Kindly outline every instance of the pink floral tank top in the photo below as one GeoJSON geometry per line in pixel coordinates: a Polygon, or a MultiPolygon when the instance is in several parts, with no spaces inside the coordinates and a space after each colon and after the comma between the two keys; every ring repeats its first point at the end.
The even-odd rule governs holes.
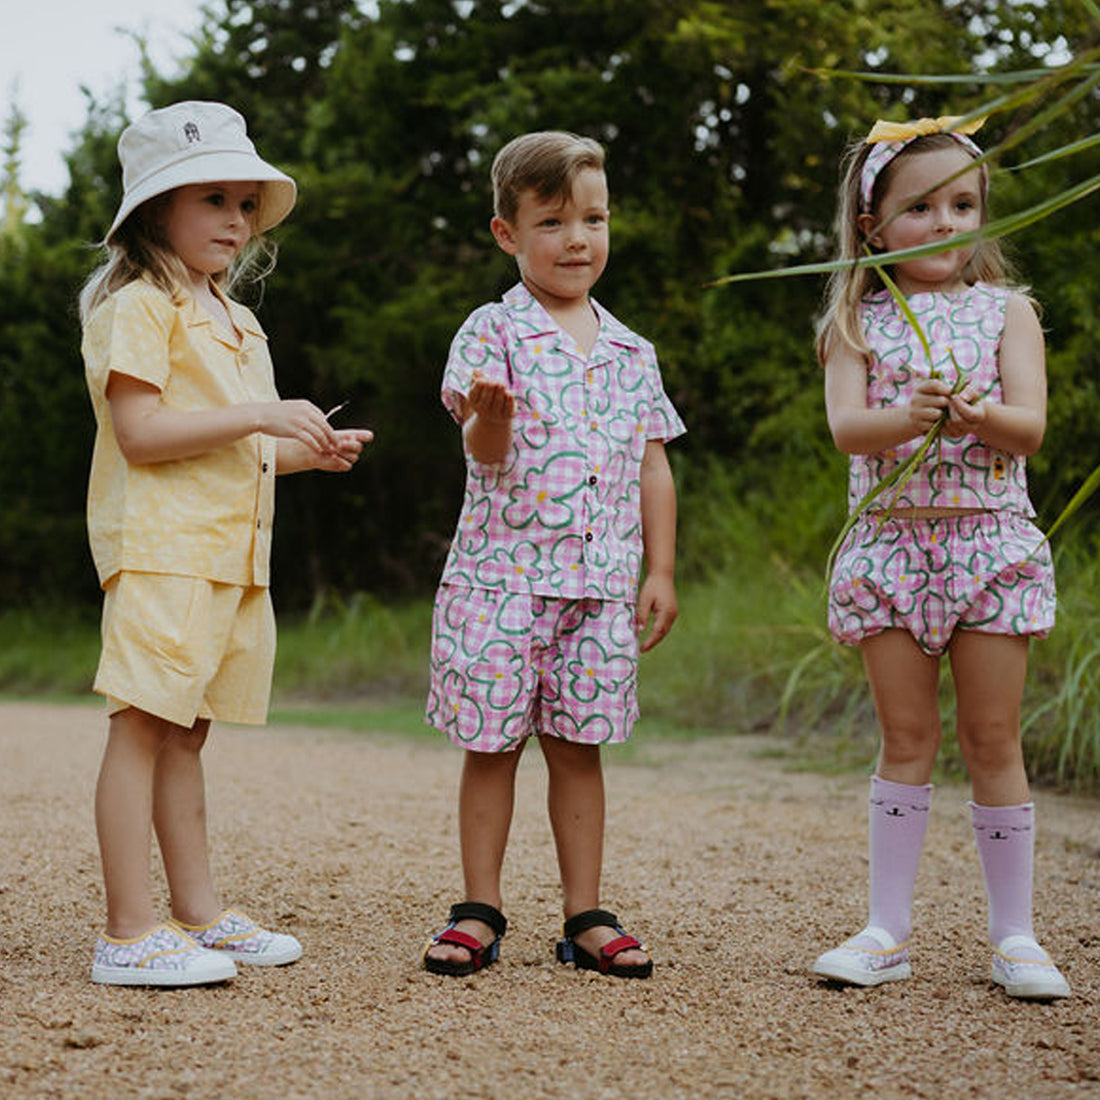
{"type": "MultiPolygon", "coordinates": [[[[861,325],[871,353],[867,394],[868,407],[880,408],[907,404],[916,384],[930,377],[932,364],[943,379],[952,384],[959,375],[951,355],[980,394],[995,403],[1003,400],[998,358],[1009,293],[1008,289],[979,283],[960,292],[921,292],[906,299],[931,345],[931,365],[918,336],[886,289],[866,297],[861,306],[861,325]]],[[[1012,511],[1030,517],[1035,515],[1027,491],[1025,458],[994,449],[969,434],[957,440],[942,435],[896,500],[894,507],[977,508],[1012,511]]],[[[880,453],[850,456],[849,505],[851,509],[877,484],[922,445],[920,436],[880,453]]]]}

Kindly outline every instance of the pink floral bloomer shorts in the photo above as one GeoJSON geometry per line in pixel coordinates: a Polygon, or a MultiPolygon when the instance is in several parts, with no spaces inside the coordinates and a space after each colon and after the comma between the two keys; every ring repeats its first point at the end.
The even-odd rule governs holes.
{"type": "Polygon", "coordinates": [[[945,652],[955,629],[997,634],[1046,636],[1055,624],[1056,594],[1050,549],[1037,527],[1026,517],[1014,512],[992,512],[941,519],[887,519],[878,531],[881,516],[862,517],[849,534],[836,558],[830,590],[828,616],[830,632],[837,641],[851,646],[892,626],[908,630],[924,652],[937,657],[945,652]]]}
{"type": "Polygon", "coordinates": [[[637,716],[636,687],[638,648],[632,604],[594,599],[573,600],[441,584],[435,601],[431,653],[431,681],[426,720],[463,748],[483,753],[513,750],[529,735],[547,735],[585,744],[617,743],[628,739],[637,716]]]}

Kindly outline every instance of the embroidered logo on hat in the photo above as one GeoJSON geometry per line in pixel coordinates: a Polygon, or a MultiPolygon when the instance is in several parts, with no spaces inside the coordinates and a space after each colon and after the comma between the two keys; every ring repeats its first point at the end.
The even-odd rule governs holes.
{"type": "Polygon", "coordinates": [[[198,127],[196,123],[192,121],[188,121],[184,126],[184,135],[188,143],[197,142],[201,141],[201,135],[198,127]]]}

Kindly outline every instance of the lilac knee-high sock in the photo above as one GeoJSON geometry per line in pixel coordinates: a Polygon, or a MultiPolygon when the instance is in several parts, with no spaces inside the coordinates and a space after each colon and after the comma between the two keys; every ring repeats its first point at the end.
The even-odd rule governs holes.
{"type": "Polygon", "coordinates": [[[1000,944],[1008,935],[1019,934],[1033,937],[1032,912],[1032,893],[1034,850],[1034,804],[1029,802],[1020,805],[989,807],[970,802],[972,824],[984,874],[989,906],[989,932],[993,944],[1000,944]]]}
{"type": "Polygon", "coordinates": [[[875,775],[871,780],[869,819],[870,925],[885,928],[899,943],[909,938],[912,900],[919,860],[928,825],[932,785],[912,786],[885,780],[875,775]]]}

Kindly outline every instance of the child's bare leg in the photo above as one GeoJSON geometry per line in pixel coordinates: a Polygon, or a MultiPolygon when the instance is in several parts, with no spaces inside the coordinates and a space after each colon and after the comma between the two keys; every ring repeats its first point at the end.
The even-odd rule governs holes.
{"type": "MultiPolygon", "coordinates": [[[[548,767],[548,806],[562,880],[564,913],[567,918],[583,911],[598,908],[604,839],[605,799],[602,767],[599,746],[574,743],[550,736],[541,736],[539,740],[548,767]]],[[[598,956],[600,947],[618,937],[618,933],[610,927],[595,927],[577,935],[576,942],[590,954],[598,956]]],[[[648,956],[636,948],[616,955],[616,963],[627,967],[644,965],[648,956]]]]}
{"type": "Polygon", "coordinates": [[[954,636],[950,652],[957,699],[957,738],[971,779],[973,800],[980,805],[1003,806],[1022,804],[1030,799],[1020,734],[1020,711],[1028,657],[1028,638],[961,631],[954,636]]]}
{"type": "Polygon", "coordinates": [[[167,732],[157,757],[154,778],[153,819],[169,886],[173,917],[186,924],[203,925],[217,918],[221,909],[209,869],[207,835],[204,774],[200,755],[211,723],[206,719],[197,721],[191,729],[165,723],[167,732]]]}
{"type": "Polygon", "coordinates": [[[877,769],[880,778],[896,783],[917,786],[929,783],[941,738],[938,698],[939,659],[925,654],[908,632],[898,629],[888,629],[863,641],[860,648],[881,730],[882,741],[877,769]]]}
{"type": "Polygon", "coordinates": [[[106,934],[117,939],[131,939],[142,935],[156,924],[150,882],[150,854],[152,831],[154,776],[158,751],[164,739],[164,723],[159,719],[135,708],[128,708],[111,716],[107,744],[101,765],[95,795],[95,813],[107,903],[106,934]]]}
{"type": "MultiPolygon", "coordinates": [[[[493,753],[466,751],[459,792],[459,827],[466,900],[485,903],[498,909],[502,907],[501,870],[513,813],[515,777],[523,746],[508,752],[493,753]]],[[[461,963],[469,960],[470,952],[458,945],[436,944],[427,953],[433,958],[461,963]]],[[[456,927],[488,945],[495,937],[495,932],[485,923],[475,920],[462,920],[456,927]]]]}

